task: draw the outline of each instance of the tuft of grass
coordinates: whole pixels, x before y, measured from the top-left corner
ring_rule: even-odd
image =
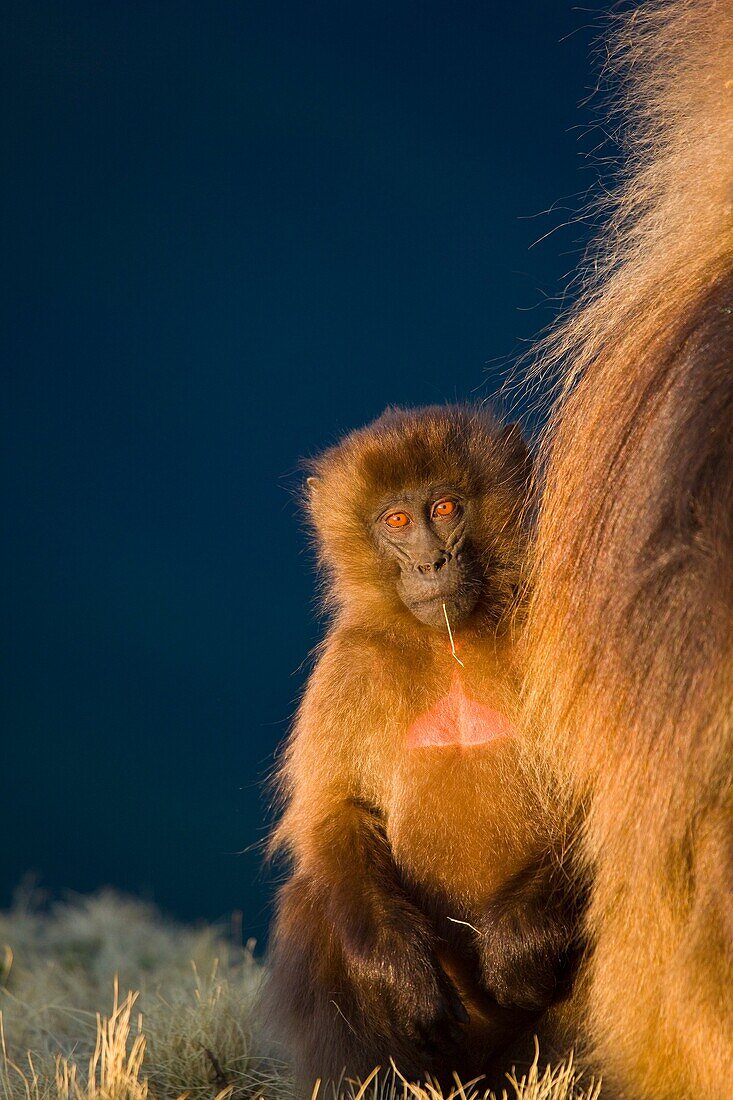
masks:
[[[601,1093],[601,1082],[591,1078],[584,1084],[582,1072],[576,1069],[572,1053],[561,1063],[555,1066],[548,1066],[540,1073],[540,1053],[537,1045],[534,1062],[527,1073],[520,1078],[512,1074],[508,1074],[508,1080],[513,1091],[511,1096],[504,1090],[500,1100],[599,1100]]]
[[[600,1100],[601,1084],[591,1078],[584,1084],[582,1072],[575,1067],[572,1054],[556,1066],[546,1066],[540,1071],[541,1062],[539,1044],[535,1040],[535,1055],[532,1065],[522,1077],[512,1073],[506,1075],[509,1090],[503,1089],[500,1096],[490,1089],[482,1087],[480,1078],[464,1083],[456,1077],[454,1088],[447,1093],[435,1084],[415,1084],[404,1078],[393,1063],[389,1072],[381,1075],[377,1067],[364,1082],[348,1082],[333,1090],[328,1100]],[[320,1082],[314,1091],[312,1100],[319,1100]]]
[[[107,891],[88,897],[74,897],[42,908],[32,896],[20,896],[10,911],[0,914],[0,1100],[294,1100],[289,1067],[277,1057],[257,1021],[256,1006],[263,970],[253,954],[253,943],[243,945],[223,928],[194,928],[164,919],[154,906]],[[373,1073],[362,1083],[347,1082],[328,1090],[328,1100],[599,1100],[600,1086],[591,1080],[584,1084],[571,1059],[541,1071],[538,1049],[532,1067],[521,1077],[509,1075],[501,1097],[481,1087],[480,1081],[457,1084],[447,1095],[431,1085],[417,1086],[403,1079],[393,1070]]]

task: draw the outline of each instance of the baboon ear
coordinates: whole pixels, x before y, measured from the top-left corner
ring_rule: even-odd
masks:
[[[306,485],[309,493],[312,497],[316,492],[319,485],[319,479],[314,476],[310,476],[306,478]]]
[[[512,422],[503,428],[500,435],[500,442],[502,446],[517,465],[525,465],[528,472],[532,467],[533,460],[528,446],[524,438],[520,424],[516,422]]]

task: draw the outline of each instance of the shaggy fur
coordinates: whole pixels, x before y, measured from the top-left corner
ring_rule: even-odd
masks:
[[[363,1077],[392,1058],[406,1076],[472,1074],[488,1070],[496,1053],[533,1025],[539,1011],[558,996],[572,946],[576,918],[553,861],[537,843],[550,829],[528,791],[519,738],[509,737],[476,748],[407,748],[406,734],[413,722],[446,696],[458,676],[466,696],[514,718],[517,700],[514,630],[527,536],[522,517],[529,473],[528,454],[515,428],[502,429],[488,412],[470,407],[390,412],[373,425],[354,433],[312,465],[318,483],[308,502],[327,580],[332,622],[303,701],[280,775],[287,808],[272,841],[290,854],[294,873],[279,895],[268,1001],[280,1033],[294,1052],[300,1084],[309,1094],[314,1078]],[[377,553],[368,519],[403,487],[436,483],[450,485],[466,498],[466,527],[484,579],[480,603],[457,637],[463,669],[452,658],[447,633],[421,624],[396,597],[393,565]]]
[[[645,4],[625,22],[613,44],[609,65],[620,78],[619,105],[628,160],[580,304],[544,347],[539,366],[561,371],[561,391],[545,442],[546,486],[539,522],[534,601],[531,609],[527,720],[543,739],[551,764],[566,784],[572,813],[588,805],[582,855],[595,877],[588,922],[594,950],[587,969],[590,1038],[608,1090],[639,1100],[680,1100],[720,1094],[719,1081],[733,1078],[733,142],[733,4],[728,0],[673,0]]]

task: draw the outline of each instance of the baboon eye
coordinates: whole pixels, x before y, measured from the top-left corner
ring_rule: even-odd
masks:
[[[457,506],[454,501],[445,499],[435,503],[432,510],[432,516],[441,518],[455,514]]]
[[[411,522],[409,517],[406,513],[398,512],[386,515],[384,522],[392,528],[404,528]]]

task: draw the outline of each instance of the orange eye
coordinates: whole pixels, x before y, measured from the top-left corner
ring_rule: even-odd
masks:
[[[456,509],[456,503],[450,500],[441,500],[436,503],[433,508],[433,516],[440,517],[446,517],[455,513]]]
[[[388,515],[385,519],[384,522],[392,528],[403,528],[410,524],[410,518],[406,513],[399,512]]]

